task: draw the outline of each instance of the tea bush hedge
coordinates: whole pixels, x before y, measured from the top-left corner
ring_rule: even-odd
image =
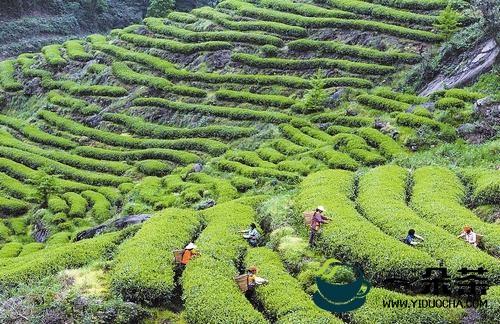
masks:
[[[0,259],[5,258],[12,258],[17,257],[22,250],[23,245],[21,244],[23,243],[15,242],[10,242],[3,245],[3,246],[0,250]]]
[[[93,105],[88,103],[84,100],[75,98],[71,96],[62,93],[58,91],[53,90],[47,93],[47,97],[48,101],[53,104],[69,108],[73,111],[79,112],[84,115],[92,115],[98,113],[101,109],[97,105]]]
[[[392,158],[401,155],[405,155],[406,151],[393,139],[390,136],[386,135],[375,129],[366,127],[362,127],[356,130],[356,132],[359,136],[363,137],[369,144],[375,146],[384,156],[388,158]]]
[[[24,200],[31,200],[35,196],[36,192],[35,188],[16,179],[11,177],[3,172],[0,172],[0,188],[9,194],[10,196]]]
[[[47,205],[51,212],[55,214],[60,212],[64,212],[65,213],[69,210],[69,206],[67,204],[65,200],[58,196],[50,196],[48,200]]]
[[[77,268],[85,265],[92,261],[98,260],[107,257],[116,248],[116,244],[121,240],[119,233],[109,233],[90,239],[80,241],[76,243],[68,243],[58,246],[54,246],[31,254],[27,256],[20,257],[6,266],[0,268],[0,286],[14,286],[23,283],[31,282],[39,280],[46,276],[59,272],[61,270],[69,268]]]
[[[183,273],[182,280],[184,305],[188,322],[225,323],[267,323],[262,314],[255,310],[239,289],[232,278],[238,274],[235,263],[248,247],[248,244],[237,231],[247,228],[255,220],[255,213],[251,207],[233,202],[218,205],[203,212],[203,217],[208,224],[195,242],[203,256],[190,260]],[[227,217],[228,210],[239,217]]]
[[[449,1],[443,0],[366,0],[366,2],[377,3],[396,8],[415,10],[426,10],[441,9],[445,8]]]
[[[74,152],[79,155],[105,160],[115,160],[119,161],[126,160],[131,160],[133,161],[149,159],[159,159],[181,164],[186,164],[196,162],[200,159],[196,154],[179,150],[163,149],[124,150],[109,149],[87,146],[82,146],[74,149]]]
[[[62,45],[53,44],[55,45],[48,45],[42,48],[42,53],[43,53],[46,60],[50,65],[55,66],[59,66],[66,65],[67,61],[63,58],[60,50],[61,46]]]
[[[303,133],[301,130],[294,127],[289,124],[279,124],[279,128],[283,135],[291,141],[301,146],[312,148],[317,148],[326,145],[326,143]]]
[[[66,52],[69,58],[73,60],[81,61],[85,62],[90,60],[94,57],[89,53],[87,53],[81,41],[75,40],[69,40],[71,41],[67,41],[63,44],[66,50]]]
[[[159,18],[149,17],[143,20],[145,24],[151,31],[169,36],[181,39],[188,42],[199,43],[197,42],[215,41],[238,42],[260,45],[271,44],[276,46],[280,46],[284,43],[281,39],[275,36],[268,35],[261,33],[249,33],[237,31],[218,31],[196,32],[171,25],[167,25]]]
[[[429,14],[420,14],[409,11],[400,10],[378,4],[373,4],[365,1],[351,0],[326,0],[327,3],[339,9],[343,10],[371,16],[375,18],[385,19],[396,22],[410,24],[431,25],[436,21],[437,17]]]
[[[9,198],[0,196],[0,218],[3,217],[11,217],[21,215],[27,212],[29,208],[29,204],[28,204],[22,200],[21,200],[14,198]]]
[[[468,90],[455,88],[456,89],[450,89],[445,92],[444,96],[450,98],[454,98],[459,99],[466,102],[474,102],[482,98],[486,97],[486,95],[477,92],[469,91]]]
[[[213,137],[225,139],[233,139],[243,137],[247,137],[251,135],[255,132],[255,128],[249,127],[243,127],[224,125],[212,125],[208,126],[191,128],[173,127],[161,125],[154,123],[149,123],[140,118],[130,116],[123,114],[118,114],[104,113],[102,119],[124,125],[130,130],[139,135],[150,137],[165,138],[201,137]]]
[[[285,12],[290,12],[309,17],[328,17],[351,18],[355,18],[356,14],[346,11],[335,9],[331,9],[305,3],[290,2],[285,0],[261,0],[256,3],[262,6]]]
[[[66,149],[75,147],[77,145],[73,142],[65,138],[47,133],[41,130],[37,127],[29,124],[19,119],[13,117],[2,115],[0,113],[0,124],[11,127],[32,141],[37,142],[42,144],[54,146]]]
[[[465,189],[457,176],[451,170],[441,167],[424,167],[416,170],[413,177],[414,186],[412,192],[411,206],[418,212],[420,216],[430,222],[447,230],[450,234],[457,235],[462,231],[462,227],[466,224],[472,226],[476,233],[483,235],[482,242],[488,252],[496,256],[500,256],[500,229],[494,225],[482,222],[473,212],[461,205],[461,203],[465,197]]]
[[[289,182],[293,183],[297,183],[299,181],[299,177],[294,173],[265,168],[248,166],[239,162],[231,161],[221,158],[220,158],[212,162],[216,165],[216,167],[222,171],[231,172],[235,172],[241,175],[252,178],[261,177],[270,177]]]
[[[133,101],[134,105],[143,106],[153,106],[185,112],[191,112],[200,113],[238,120],[258,120],[271,123],[280,123],[289,121],[293,118],[286,114],[278,112],[263,111],[259,111],[241,108],[233,108],[229,109],[223,106],[216,106],[200,104],[194,104],[168,100],[161,98],[138,98]]]
[[[407,170],[395,165],[389,165],[372,169],[359,179],[358,203],[366,218],[385,232],[396,239],[403,239],[410,228],[415,229],[417,234],[424,237],[425,241],[419,244],[416,249],[426,253],[436,259],[442,260],[451,273],[455,273],[463,267],[467,267],[476,269],[480,266],[491,271],[486,276],[495,283],[500,280],[497,269],[500,269],[500,265],[495,258],[490,256],[462,240],[455,238],[459,233],[455,235],[450,234],[446,231],[422,219],[411,209],[406,204],[405,197],[408,178]]]
[[[291,323],[293,318],[293,323],[303,323],[307,322],[322,323],[344,323],[332,314],[322,310],[313,303],[309,295],[304,292],[298,281],[289,274],[285,269],[279,255],[267,248],[263,247],[249,249],[245,259],[245,267],[255,266],[259,269],[258,276],[268,279],[267,283],[256,288],[256,297],[262,304],[268,316],[273,322],[280,323]]]
[[[405,63],[414,63],[419,60],[419,56],[417,54],[411,53],[392,51],[381,51],[373,48],[356,45],[351,45],[336,41],[326,41],[307,39],[299,39],[290,42],[286,45],[293,51],[315,51],[323,53],[329,53],[352,57],[360,58],[382,63],[391,64],[402,62]]]
[[[15,75],[15,68],[16,60],[5,60],[0,62],[0,87],[7,91],[17,91],[23,88],[22,84],[16,80]]]
[[[267,146],[264,146],[257,149],[256,152],[261,158],[265,160],[273,163],[277,163],[282,161],[286,159],[286,156],[275,149],[271,147]]]
[[[20,257],[36,252],[41,250],[45,248],[45,246],[43,243],[33,242],[24,245],[22,250],[18,257]]]
[[[310,58],[306,60],[301,59],[297,59],[275,58],[277,57],[268,58],[260,57],[254,54],[240,53],[234,53],[231,57],[232,60],[249,66],[261,68],[269,68],[287,70],[299,70],[324,68],[325,69],[339,69],[348,72],[360,74],[367,74],[380,75],[394,71],[394,67],[370,63],[357,62],[341,59],[319,58]]]
[[[381,97],[374,95],[364,94],[366,95],[361,95],[356,98],[358,102],[372,108],[384,111],[392,112],[397,111],[406,111],[410,106],[410,104],[394,100]]]
[[[444,110],[455,109],[459,110],[460,109],[464,109],[466,104],[463,100],[452,97],[446,97],[438,100],[435,104],[435,108],[438,109]]]
[[[157,213],[144,223],[139,231],[129,240],[120,246],[111,273],[111,288],[126,300],[151,305],[167,302],[172,298],[175,286],[173,256],[171,251],[181,249],[191,240],[200,224],[200,219],[193,211],[171,208]]]
[[[311,121],[315,123],[322,123],[331,122],[337,125],[352,127],[357,127],[370,126],[374,123],[374,119],[370,117],[358,116],[352,116],[342,115],[338,113],[326,112],[328,113],[322,113],[315,115],[311,117]]]
[[[301,219],[304,211],[312,210],[318,205],[323,205],[326,209],[326,214],[332,218],[331,222],[323,226],[321,235],[318,240],[318,246],[325,255],[343,260],[345,262],[361,265],[367,279],[374,285],[390,277],[396,277],[410,280],[420,278],[420,271],[428,267],[434,267],[438,264],[427,254],[404,244],[400,241],[386,234],[359,214],[350,198],[354,192],[354,175],[351,171],[339,170],[325,170],[311,174],[305,178],[299,187],[298,194],[294,199],[296,211]]]
[[[128,136],[120,135],[110,132],[104,131],[86,126],[60,116],[55,113],[47,111],[40,111],[38,115],[50,124],[55,126],[60,129],[68,131],[76,135],[86,136],[95,140],[111,145],[120,146],[130,148],[158,148],[181,149],[193,149],[208,152],[218,156],[226,150],[226,145],[218,141],[200,138],[168,140],[135,138]]]
[[[268,106],[273,106],[283,108],[288,108],[297,102],[295,100],[289,97],[278,95],[274,95],[260,94],[244,91],[238,91],[223,89],[221,89],[215,92],[216,97],[221,100],[225,100],[241,102],[245,102],[252,103],[267,107]]]
[[[373,94],[382,97],[410,104],[422,104],[430,100],[428,99],[430,98],[420,96],[412,95],[414,94],[395,92],[397,91],[393,91],[388,87],[379,87],[373,90]]]
[[[230,42],[222,41],[213,41],[194,43],[185,43],[173,40],[160,38],[156,38],[138,34],[121,32],[117,35],[120,39],[141,47],[151,47],[163,49],[175,53],[190,54],[199,52],[225,50],[230,49],[234,46]]]
[[[282,138],[274,140],[270,144],[271,146],[279,152],[286,156],[293,155],[306,152],[308,149],[283,138]]]
[[[498,314],[500,311],[500,286],[493,286],[488,288],[486,295],[483,295],[481,299],[484,301],[488,301],[488,307],[483,307],[479,309],[479,313],[480,313],[482,317],[481,319],[486,323],[492,323],[492,324],[496,322],[498,318]]]
[[[437,131],[439,131],[443,139],[448,140],[454,140],[456,137],[456,130],[452,127],[446,124],[437,121],[433,119],[409,113],[399,113],[396,117],[396,122],[401,125],[411,127],[418,127],[426,125],[432,128]]]
[[[87,200],[79,194],[74,192],[67,192],[62,195],[62,196],[66,201],[69,206],[68,216],[70,217],[77,218],[83,218],[85,215],[88,205]]]
[[[469,168],[461,171],[461,175],[465,178],[472,188],[472,198],[475,205],[488,204],[497,204],[500,200],[500,174],[499,170],[494,170],[478,168]]]
[[[253,151],[248,151],[238,150],[236,151],[228,151],[225,156],[228,160],[239,162],[249,166],[256,167],[268,168],[272,169],[276,168],[276,164],[261,159],[257,153]]]
[[[104,195],[98,192],[87,190],[81,193],[82,197],[83,197],[89,201],[91,206],[90,213],[97,223],[102,223],[109,219],[113,216],[111,212],[111,205]]]
[[[361,165],[348,155],[344,153],[334,150],[332,147],[326,146],[315,150],[311,152],[312,156],[319,159],[323,161],[332,169],[338,169],[355,170]]]
[[[135,71],[122,62],[112,62],[112,69],[113,75],[123,82],[131,84],[139,84],[147,86],[170,93],[174,93],[176,94],[197,97],[202,97],[206,96],[206,92],[198,88],[182,85],[175,85],[170,81],[166,79],[142,72],[140,73]]]
[[[217,5],[222,8],[236,10],[239,14],[264,20],[269,20],[297,26],[309,28],[333,28],[352,29],[376,31],[395,36],[421,41],[436,42],[445,38],[441,35],[426,31],[399,26],[371,20],[356,19],[309,17],[286,12],[262,8],[258,8],[249,3],[243,2],[239,0],[226,0]]]
[[[198,20],[196,16],[190,13],[185,12],[173,11],[169,13],[168,12],[167,18],[173,21],[189,24],[194,23]]]
[[[243,31],[263,31],[280,35],[293,37],[306,36],[306,29],[297,26],[293,26],[277,22],[252,20],[254,21],[234,20],[231,15],[218,11],[210,7],[195,8],[190,12],[199,17],[211,20],[228,29]],[[268,45],[274,46],[275,45],[267,44]]]

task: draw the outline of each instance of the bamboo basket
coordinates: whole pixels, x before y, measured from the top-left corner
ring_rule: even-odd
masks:
[[[174,257],[174,259],[177,264],[180,264],[182,260],[182,257],[184,250],[174,250],[173,252],[172,250]]]
[[[241,274],[243,275],[239,275],[234,278],[239,287],[242,292],[246,292],[248,289],[248,275],[246,274]]]
[[[312,220],[313,214],[314,216],[314,211],[308,211],[310,212],[305,212],[303,213],[304,221],[306,225],[310,225]]]

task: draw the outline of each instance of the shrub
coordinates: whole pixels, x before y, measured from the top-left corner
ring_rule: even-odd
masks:
[[[49,76],[43,76],[41,84],[43,88],[52,90],[55,89],[59,89],[64,90],[74,95],[80,95],[103,96],[118,97],[126,95],[128,93],[127,89],[120,86],[104,85],[83,85],[71,80],[54,80]]]
[[[168,13],[167,18],[170,20],[187,24],[195,23],[198,20],[196,16],[191,13],[175,11],[173,11]]]
[[[437,101],[436,100],[435,107],[437,109],[447,110],[454,109],[464,109],[465,107],[465,103],[463,100],[452,97],[444,97],[446,98],[442,98]]]
[[[307,34],[305,29],[301,27],[284,24],[277,22],[253,20],[254,21],[240,20],[235,21],[231,15],[218,11],[210,7],[203,7],[201,8],[194,9],[190,12],[197,16],[214,21],[218,24],[228,29],[243,31],[256,31],[260,32],[262,31],[292,37],[304,36]],[[276,48],[275,45],[267,44],[266,46],[272,46]]]
[[[370,117],[358,116],[351,116],[343,115],[336,113],[326,112],[328,113],[323,113],[315,115],[311,117],[311,121],[316,123],[320,123],[331,122],[337,125],[352,127],[357,127],[370,126],[374,123],[374,119]]]
[[[58,91],[53,90],[47,93],[47,98],[50,103],[61,106],[70,108],[73,111],[79,112],[84,115],[93,115],[97,113],[101,110],[99,106],[87,103],[85,100],[75,98],[68,95],[65,95]]]
[[[412,112],[416,115],[428,118],[432,118],[433,117],[432,112],[431,112],[427,109],[423,107],[418,107]]]
[[[482,98],[486,97],[487,96],[481,93],[475,92],[474,92],[463,89],[450,89],[445,92],[444,96],[458,99],[462,100],[466,102],[474,102]]]
[[[145,174],[145,175],[149,175],[162,176],[168,174],[172,169],[171,165],[168,164],[158,160],[145,160],[138,162],[136,165],[139,171]]]
[[[399,113],[396,117],[396,122],[401,125],[405,126],[414,127],[428,126],[435,130],[439,131],[443,139],[448,140],[452,140],[456,138],[456,130],[450,126],[443,123],[438,122],[432,119],[408,113]]]
[[[416,170],[413,177],[414,185],[412,193],[411,205],[419,214],[423,218],[431,223],[443,228],[451,234],[456,235],[460,233],[462,227],[466,224],[472,226],[475,232],[484,236],[482,241],[487,251],[496,256],[500,256],[500,230],[494,225],[482,222],[473,212],[461,205],[461,201],[465,198],[465,189],[456,175],[451,171],[447,169],[439,167],[424,167]]]
[[[66,149],[75,147],[77,145],[70,140],[62,137],[49,134],[41,130],[37,127],[31,125],[21,120],[16,118],[3,115],[0,115],[0,124],[11,127],[29,139],[35,142],[39,143],[58,147]]]
[[[318,6],[305,3],[291,3],[287,1],[281,0],[276,1],[272,0],[259,0],[259,5],[281,11],[287,12],[291,12],[295,13],[299,15],[310,17],[329,17],[350,18],[354,18],[357,16],[351,12],[335,9],[329,9]]]
[[[373,48],[356,45],[351,45],[336,41],[326,41],[307,39],[300,39],[289,42],[287,45],[291,50],[298,51],[316,51],[316,52],[337,54],[345,56],[362,58],[377,62],[391,64],[400,62],[411,63],[417,62],[419,58],[418,54],[393,51],[380,51]]]
[[[240,192],[244,192],[254,187],[255,185],[255,181],[256,180],[241,176],[235,176],[231,177],[231,184]]]
[[[256,153],[263,159],[272,163],[277,163],[282,161],[286,159],[286,156],[271,147],[265,146],[261,147],[256,150]]]
[[[267,35],[259,33],[248,33],[236,31],[224,31],[202,32],[197,32],[177,27],[173,25],[165,25],[162,20],[157,18],[147,18],[143,20],[145,24],[151,31],[158,33],[178,38],[190,42],[218,41],[239,42],[260,45],[271,44],[277,46],[281,46],[283,42],[281,39],[275,36]]]
[[[20,257],[34,253],[45,248],[45,246],[43,243],[33,242],[34,243],[29,243],[24,245],[20,254],[19,253],[19,257]]]
[[[428,25],[434,23],[436,20],[436,16],[420,14],[388,7],[378,4],[373,4],[368,2],[355,0],[326,0],[327,3],[337,8],[365,15],[369,15],[375,18],[386,19],[399,23]]]
[[[133,160],[133,161],[149,159],[158,159],[170,161],[181,164],[185,164],[197,162],[199,158],[196,154],[179,150],[163,149],[154,149],[132,150],[117,150],[86,146],[78,147],[74,150],[76,154],[103,160]]]
[[[73,60],[82,61],[86,62],[90,60],[94,57],[92,55],[86,52],[84,46],[83,46],[81,41],[75,40],[69,40],[71,41],[67,41],[63,44],[66,49],[66,52],[69,58]]]
[[[485,275],[495,282],[499,279],[494,273],[500,267],[494,258],[458,239],[453,235],[440,228],[425,221],[406,205],[406,195],[407,171],[399,166],[389,165],[372,169],[360,178],[358,199],[359,205],[365,217],[389,235],[397,239],[404,238],[409,228],[413,228],[426,240],[417,246],[417,250],[424,252],[436,259],[442,260],[451,273],[455,273],[463,267],[468,267],[476,269],[481,266],[489,270],[491,275]]]
[[[251,207],[232,202],[218,205],[203,212],[203,216],[208,224],[195,242],[203,255],[190,261],[184,270],[182,279],[183,297],[188,322],[241,323],[266,323],[264,317],[248,302],[235,283],[233,278],[238,272],[234,265],[247,248],[248,244],[237,231],[245,228],[255,220],[255,214]],[[228,209],[238,217],[227,217]]]
[[[286,160],[278,163],[277,167],[279,171],[280,170],[290,172],[298,173],[303,176],[307,175],[310,171],[310,167],[300,161],[296,161]]]
[[[228,160],[235,161],[242,163],[246,165],[254,167],[271,168],[276,168],[276,165],[270,162],[265,161],[261,159],[257,153],[253,151],[246,151],[238,150],[236,151],[228,151],[225,156]]]
[[[245,266],[256,266],[259,270],[258,275],[266,278],[269,282],[256,288],[256,297],[262,304],[270,318],[281,323],[300,323],[304,322],[325,323],[342,323],[342,321],[331,314],[318,308],[304,291],[296,279],[291,276],[285,269],[278,255],[268,248],[261,247],[249,250],[245,260]]]
[[[66,64],[67,62],[62,56],[60,51],[61,45],[53,44],[55,45],[48,45],[42,48],[42,53],[43,53],[46,60],[50,65],[57,66],[61,66]]]
[[[445,9],[441,11],[434,24],[434,28],[438,30],[447,37],[450,37],[453,33],[457,31],[459,26],[460,20],[460,14],[452,9],[450,2]]]
[[[85,198],[84,198],[80,195],[74,192],[67,192],[62,195],[62,196],[66,201],[69,206],[68,216],[75,218],[83,218],[85,215],[88,205],[88,204]]]
[[[310,174],[300,185],[298,194],[295,198],[295,207],[301,218],[304,211],[311,210],[320,204],[326,207],[327,215],[331,215],[333,221],[323,226],[322,234],[317,243],[325,255],[333,256],[346,262],[361,265],[366,277],[373,285],[387,278],[397,277],[410,280],[419,278],[419,272],[426,267],[431,267],[437,265],[428,255],[402,243],[386,234],[377,227],[358,214],[354,204],[351,200],[354,188],[354,174],[348,171],[340,170],[327,170]]]
[[[244,53],[235,53],[230,57],[233,61],[242,63],[249,66],[263,68],[268,68],[290,70],[319,69],[317,68],[332,69],[338,69],[353,73],[364,74],[372,74],[379,75],[394,71],[393,67],[376,64],[348,61],[348,60],[324,58],[312,58],[305,60],[301,59],[271,58],[258,57],[257,55]]]
[[[231,181],[227,179],[222,179],[209,175],[205,173],[191,173],[189,176],[189,180],[205,185],[209,185],[210,190],[212,190],[216,193],[217,197],[217,202],[220,203],[226,202],[234,199],[238,197],[238,193],[235,187],[233,186]]]
[[[491,286],[487,291],[486,295],[482,296],[482,301],[488,301],[488,307],[483,307],[479,308],[479,312],[482,316],[481,318],[484,323],[495,323],[498,317],[498,313],[500,310],[500,286]]]
[[[16,242],[9,242],[11,243],[6,243],[0,250],[0,259],[3,258],[10,258],[17,257],[21,251],[23,246],[22,243]]]
[[[418,96],[412,94],[406,93],[401,93],[393,91],[390,88],[386,87],[379,87],[375,89],[374,88],[373,94],[377,96],[402,102],[410,104],[422,104],[428,101],[429,99],[430,98]]]
[[[182,249],[191,239],[200,225],[200,219],[191,211],[171,208],[161,211],[145,222],[135,236],[121,246],[116,257],[111,276],[111,285],[113,290],[121,295],[125,300],[138,302],[150,305],[155,305],[168,302],[173,296],[175,287],[172,250]]]
[[[52,173],[58,173],[62,174],[66,177],[75,180],[94,185],[117,185],[124,182],[130,182],[130,178],[95,172],[87,171],[83,171],[48,158],[35,154],[8,147],[0,147],[0,155],[33,168],[49,168]]]
[[[332,28],[355,29],[376,31],[399,37],[404,37],[410,39],[435,42],[441,40],[443,36],[431,32],[394,25],[375,21],[356,19],[333,18],[329,17],[323,18],[302,16],[286,12],[273,10],[262,8],[258,8],[250,3],[243,2],[236,0],[228,0],[219,4],[218,7],[236,10],[239,14],[264,20],[270,20],[287,24],[309,28]]]
[[[7,91],[17,91],[23,89],[22,84],[15,79],[15,66],[16,60],[5,60],[0,62],[0,87]]]
[[[175,85],[170,81],[164,78],[154,76],[149,74],[136,72],[130,68],[123,62],[112,62],[112,72],[117,78],[124,82],[132,84],[141,84],[170,93],[170,92],[183,95],[198,97],[202,97],[206,96],[206,92],[198,88],[181,85]]]
[[[0,216],[5,217],[9,217],[21,215],[27,212],[30,206],[25,202],[21,200],[15,198],[11,198],[1,197],[0,195]]]
[[[104,222],[112,217],[111,210],[111,205],[110,203],[103,194],[94,191],[86,190],[81,193],[82,196],[89,201],[90,201],[92,206],[90,211],[91,215],[98,224]]]
[[[488,204],[496,204],[500,199],[500,172],[497,170],[479,169],[481,168],[474,169],[464,169],[462,172],[462,176],[471,184],[472,188],[472,198],[475,205]]]
[[[130,130],[137,134],[148,137],[167,138],[200,137],[215,137],[225,139],[232,139],[251,136],[255,132],[255,128],[251,127],[243,127],[224,125],[213,125],[209,126],[192,128],[172,127],[146,122],[141,118],[129,116],[124,114],[117,114],[105,113],[102,119],[125,125]]]
[[[447,6],[448,0],[367,0],[370,2],[377,3],[396,8],[415,10],[426,10],[441,9]]]
[[[31,200],[37,194],[34,188],[14,178],[13,178],[2,172],[0,172],[0,189],[4,190],[7,193],[15,198],[19,198],[25,200]]]
[[[184,43],[173,40],[160,38],[155,38],[143,35],[121,32],[117,36],[123,40],[134,44],[135,45],[143,47],[153,47],[163,49],[175,53],[189,54],[206,51],[214,51],[230,49],[232,48],[232,44],[230,42],[216,41],[201,42],[192,44],[193,43]]]
[[[297,144],[311,148],[317,148],[325,145],[326,143],[322,141],[316,139],[310,136],[305,134],[298,129],[288,124],[280,124],[279,127],[284,136],[291,140],[293,142]]]
[[[235,172],[241,175],[252,178],[263,177],[272,177],[285,181],[289,182],[294,183],[298,182],[299,178],[296,174],[288,172],[265,168],[248,166],[239,162],[231,161],[224,159],[219,159],[213,162],[219,170],[230,172]]]
[[[100,160],[85,158],[63,151],[59,151],[48,149],[43,149],[38,147],[16,139],[8,133],[0,130],[0,137],[3,145],[32,153],[38,155],[81,169],[86,169],[92,171],[98,171],[107,172],[120,175],[122,174],[130,168],[130,166],[122,162],[107,162]]]
[[[319,69],[315,74],[311,80],[312,89],[308,90],[304,96],[301,102],[297,103],[293,110],[298,110],[307,113],[322,111],[324,110],[324,104],[328,97],[328,94],[325,89],[326,83],[324,77],[324,73]]]
[[[67,212],[69,208],[65,200],[58,196],[51,196],[48,201],[48,207],[52,213]]]
[[[356,100],[360,103],[368,106],[375,109],[385,111],[391,112],[396,111],[403,111],[407,110],[410,106],[410,104],[394,100],[381,97],[374,95],[365,94],[357,97]]]
[[[202,151],[206,151],[215,155],[218,155],[225,151],[226,145],[218,141],[207,139],[186,139],[170,140],[148,139],[135,138],[128,136],[119,135],[114,133],[100,130],[86,126],[60,116],[55,113],[47,111],[40,111],[39,116],[49,123],[59,128],[70,132],[76,135],[86,136],[93,139],[107,144],[131,148],[159,148],[182,149],[193,149]]]
[[[356,170],[360,165],[360,164],[345,153],[339,152],[328,146],[326,146],[319,149],[317,149],[311,152],[312,156],[319,159],[323,161],[327,164],[329,168],[336,169]]]
[[[296,102],[295,100],[285,96],[278,95],[274,95],[258,94],[250,92],[242,91],[236,91],[224,89],[221,89],[215,92],[216,97],[221,100],[225,100],[241,102],[247,102],[257,104],[263,106],[273,106],[283,108],[288,108]]]
[[[308,149],[294,143],[286,139],[277,139],[271,142],[271,146],[279,152],[286,156],[293,155],[301,153],[306,152]]]
[[[347,133],[347,134],[356,132],[356,130],[351,127],[336,125],[332,125],[327,128],[325,132],[329,134],[330,135],[334,135],[342,133]]]
[[[58,246],[51,247],[22,257],[18,257],[15,261],[0,269],[0,286],[7,286],[36,281],[67,268],[78,268],[90,262],[104,257],[115,248],[120,238],[119,233],[111,233],[102,235],[92,239],[85,240],[75,243],[69,243]]]
[[[160,98],[136,98],[133,103],[140,106],[155,106],[185,112],[191,112],[200,113],[238,120],[258,120],[271,123],[277,123],[288,122],[293,118],[290,116],[280,112],[258,111],[241,108],[235,108],[227,109],[227,107],[185,103],[177,101],[172,101]]]
[[[393,139],[377,130],[372,128],[362,127],[357,130],[357,134],[365,139],[367,142],[376,147],[382,152],[382,154],[388,158],[392,158],[401,155],[405,155],[406,151]]]

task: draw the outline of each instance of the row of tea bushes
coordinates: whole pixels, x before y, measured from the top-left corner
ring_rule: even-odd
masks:
[[[247,228],[255,219],[255,213],[251,207],[233,202],[218,205],[203,212],[207,225],[195,242],[202,255],[190,261],[187,265],[182,276],[183,297],[187,321],[195,323],[242,323],[255,324],[268,322],[250,303],[241,292],[233,279],[238,273],[235,265],[249,245],[237,231]],[[229,211],[238,217],[228,217],[228,211]]]
[[[135,236],[121,245],[116,256],[111,274],[111,288],[126,300],[152,305],[167,302],[171,299],[175,286],[175,276],[172,251],[182,249],[191,239],[200,225],[200,219],[193,211],[170,208],[157,213],[152,218],[145,222]]]
[[[337,258],[349,263],[361,265],[369,281],[373,284],[381,282],[385,279],[395,277],[411,280],[420,278],[420,272],[427,267],[436,267],[437,263],[428,254],[413,248],[386,234],[359,214],[350,198],[354,193],[354,173],[342,170],[325,170],[311,174],[305,178],[299,187],[299,191],[294,200],[295,204],[295,209],[301,219],[304,211],[313,210],[318,204],[326,207],[326,214],[332,218],[331,222],[323,226],[322,235],[319,239],[318,245],[325,255]]]
[[[79,61],[86,62],[92,59],[93,58],[92,54],[86,52],[85,48],[81,41],[77,40],[68,40],[70,41],[66,41],[63,45],[66,50],[66,53],[69,58],[73,60]]]
[[[5,60],[0,62],[0,88],[2,88],[6,91],[17,91],[23,88],[22,84],[16,80],[15,75],[15,66],[16,60]]]
[[[100,107],[94,104],[90,104],[84,100],[75,98],[69,95],[63,94],[61,91],[52,90],[47,93],[47,98],[50,103],[64,107],[70,108],[73,111],[78,112],[84,115],[93,115],[97,113],[101,110]]]
[[[482,267],[490,271],[487,275],[494,283],[500,280],[498,272],[500,265],[496,259],[464,242],[443,229],[428,222],[421,218],[411,209],[406,205],[406,186],[408,179],[408,174],[407,170],[395,165],[387,165],[370,170],[359,179],[358,200],[359,205],[365,217],[389,235],[396,239],[404,239],[410,228],[415,229],[417,234],[424,237],[425,241],[416,247],[417,251],[422,251],[436,259],[442,260],[452,274],[464,267],[475,268]]]
[[[185,164],[199,161],[199,157],[193,153],[179,150],[165,149],[159,149],[155,148],[138,150],[122,150],[110,149],[88,146],[81,146],[74,149],[73,152],[79,155],[102,160],[119,161],[127,160],[134,161],[138,161],[150,159],[156,159],[165,160],[180,164]]]
[[[420,216],[433,224],[440,226],[452,234],[457,235],[461,232],[464,225],[470,225],[476,233],[483,235],[482,241],[487,251],[496,256],[500,256],[500,228],[492,224],[482,222],[473,212],[466,208],[461,204],[465,196],[465,189],[457,176],[451,170],[440,167],[424,167],[416,170],[413,176],[414,186],[412,190],[411,206],[418,211]]]

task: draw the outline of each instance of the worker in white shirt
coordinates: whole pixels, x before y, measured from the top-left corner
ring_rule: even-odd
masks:
[[[459,238],[465,238],[465,239],[467,242],[475,247],[477,247],[477,238],[476,234],[470,226],[464,226],[463,231],[458,237]]]

